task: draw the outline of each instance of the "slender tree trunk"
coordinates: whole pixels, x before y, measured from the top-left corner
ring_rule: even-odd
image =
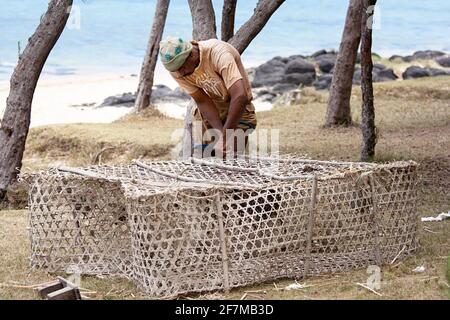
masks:
[[[154,20],[145,58],[141,69],[140,78],[135,106],[137,111],[141,111],[150,106],[153,83],[154,77],[154,73],[158,57],[159,50],[159,46],[163,33],[168,11],[170,0],[158,0],[156,7]]]
[[[374,7],[376,3],[376,0],[364,0],[364,7],[362,17],[362,24],[361,31],[362,35],[361,42],[361,73],[362,105],[362,121],[361,125],[363,138],[360,161],[373,161],[375,154],[375,149],[377,137],[376,132],[373,88],[372,75],[373,68],[372,53],[372,27]]]
[[[215,15],[213,5],[211,0],[188,0],[191,12],[193,27],[193,39],[199,41],[217,38],[217,31]]]
[[[222,12],[221,36],[222,41],[228,42],[234,35],[235,17],[236,10],[237,0],[224,0],[224,4]]]
[[[351,116],[350,101],[355,64],[361,35],[361,26],[363,3],[364,0],[350,0],[349,6],[339,52],[334,69],[328,104],[325,126],[346,125],[350,125],[352,121]]]
[[[29,40],[25,49],[19,58],[18,64],[13,73],[10,82],[10,91],[7,100],[6,108],[1,122],[0,135],[0,199],[3,199],[9,186],[17,177],[18,172],[21,168],[23,155],[27,136],[29,130],[32,101],[37,83],[43,67],[47,58],[60,36],[68,20],[73,0],[53,0],[49,2],[47,11],[43,16],[40,23],[35,32]]]
[[[286,0],[259,0],[255,9],[254,13],[250,19],[244,24],[228,42],[231,44],[242,54],[251,42],[257,36],[267,23],[273,14]]]
[[[216,22],[214,8],[211,0],[188,0],[191,12],[193,27],[193,39],[200,41],[217,38]],[[182,152],[181,157],[184,159],[188,158],[194,155],[192,132],[193,122],[192,112],[196,105],[192,98],[187,107],[184,125],[184,132],[182,142]]]

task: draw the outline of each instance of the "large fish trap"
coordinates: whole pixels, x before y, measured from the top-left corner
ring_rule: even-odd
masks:
[[[411,162],[399,162],[383,165],[360,163],[327,162],[301,159],[258,158],[220,161],[193,159],[189,161],[147,162],[136,161],[128,166],[95,166],[84,168],[59,168],[22,176],[29,185],[29,216],[31,243],[31,265],[52,272],[66,271],[74,268],[83,274],[104,274],[127,276],[152,297],[172,297],[189,293],[233,288],[283,278],[297,278],[382,264],[407,257],[417,249],[418,216],[416,210],[417,163]]]

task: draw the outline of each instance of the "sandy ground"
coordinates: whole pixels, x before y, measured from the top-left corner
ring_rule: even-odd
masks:
[[[110,123],[131,112],[133,108],[121,107],[107,107],[97,108],[107,97],[128,92],[135,92],[138,84],[138,77],[130,75],[105,74],[97,75],[48,76],[41,78],[36,89],[32,107],[31,122],[31,127],[54,124],[81,123]],[[160,111],[170,117],[182,119],[185,113],[185,106],[181,106],[171,103],[165,103],[157,106]],[[0,115],[3,115],[9,90],[9,81],[0,81]],[[156,76],[155,83],[166,85],[174,89],[176,84],[169,74]],[[258,112],[271,109],[272,105],[268,103],[255,103]]]

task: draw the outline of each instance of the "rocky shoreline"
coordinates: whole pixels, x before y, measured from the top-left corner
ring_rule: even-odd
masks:
[[[297,90],[302,87],[313,87],[317,90],[326,90],[330,88],[337,56],[337,51],[320,50],[309,56],[297,55],[286,57],[278,56],[257,67],[248,70],[254,94],[255,101],[275,103],[277,99],[287,93]],[[374,52],[373,82],[379,82],[405,80],[418,78],[450,75],[450,55],[444,52],[431,50],[418,51],[411,55],[405,56],[395,55],[385,59]],[[152,104],[169,103],[184,106],[190,97],[179,89],[172,90],[164,85],[157,85],[153,87]],[[126,93],[116,96],[109,97],[99,106],[133,106],[137,95],[131,93]],[[360,58],[358,54],[357,63],[352,83],[359,86],[361,79]],[[395,70],[396,65],[403,67]]]
[[[327,90],[330,88],[337,56],[337,51],[321,50],[309,56],[296,55],[289,57],[275,57],[262,65],[250,71],[252,85],[256,92],[256,99],[262,99],[268,101],[273,102],[281,95],[287,92],[303,87],[313,87],[317,90]],[[380,82],[412,79],[417,78],[450,75],[450,55],[443,52],[428,50],[426,51],[419,51],[409,56],[393,56],[385,60],[374,52],[373,82]],[[360,56],[358,54],[357,63],[353,78],[353,85],[359,85],[361,80]],[[406,63],[410,65],[400,74],[391,67],[385,65],[380,61],[388,61],[390,65]],[[421,66],[423,61],[432,61],[437,67]]]

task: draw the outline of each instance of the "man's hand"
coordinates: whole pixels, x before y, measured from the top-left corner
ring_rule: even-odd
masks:
[[[201,89],[198,89],[195,93],[191,94],[192,97],[195,101],[199,110],[201,113],[202,117],[206,118],[206,119],[213,128],[222,132],[223,130],[223,125],[219,115],[218,111],[215,106],[214,103],[208,95]]]

